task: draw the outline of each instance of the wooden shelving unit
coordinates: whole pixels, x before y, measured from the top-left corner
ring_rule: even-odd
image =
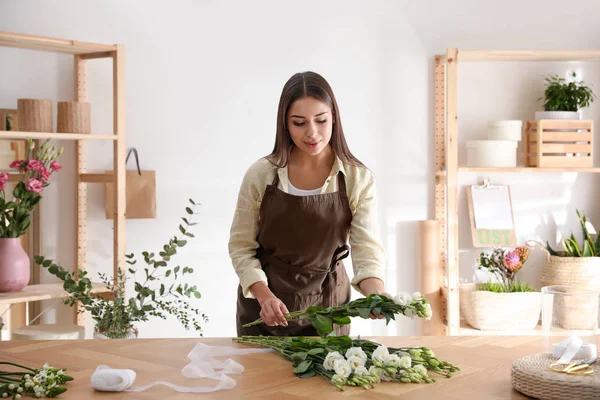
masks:
[[[445,317],[443,330],[447,335],[500,334],[508,334],[504,332],[488,332],[476,330],[461,323],[459,301],[459,268],[458,259],[459,253],[458,232],[458,174],[466,173],[600,173],[600,168],[595,167],[543,168],[528,167],[506,168],[475,168],[459,167],[458,154],[457,69],[462,62],[513,62],[517,61],[536,62],[600,61],[600,51],[512,51],[460,50],[456,48],[448,48],[446,53],[435,57],[434,75],[435,109],[435,218],[440,221],[441,230],[440,257],[444,286],[440,287],[439,295],[443,297],[443,313]],[[540,328],[519,334],[541,334]]]
[[[5,32],[0,31],[0,47],[9,47],[30,50],[53,52],[73,55],[75,91],[73,101],[87,102],[87,87],[86,64],[89,60],[104,58],[113,59],[113,134],[76,134],[45,132],[0,131],[0,139],[38,139],[69,140],[75,142],[74,164],[77,168],[73,172],[73,180],[75,188],[76,239],[73,248],[73,260],[56,260],[64,265],[85,270],[86,266],[87,240],[87,183],[112,183],[115,188],[114,193],[113,238],[114,244],[113,273],[116,280],[118,267],[126,271],[125,260],[125,173],[125,51],[123,45],[108,45]],[[39,271],[34,271],[31,284],[19,293],[0,293],[0,305],[20,303],[61,297],[64,293],[61,284],[39,284]],[[87,158],[88,144],[89,140],[107,140],[113,142],[113,173],[87,173]],[[41,251],[40,213],[36,211],[32,226],[33,252]],[[74,322],[84,326],[84,313],[78,313],[78,306],[74,311]],[[98,293],[107,292],[103,284],[96,284],[94,291]],[[11,174],[10,181],[18,181],[20,174]],[[19,318],[27,323],[26,319]]]

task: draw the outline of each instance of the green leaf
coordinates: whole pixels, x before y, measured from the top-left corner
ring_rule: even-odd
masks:
[[[296,375],[300,378],[308,378],[312,377],[316,375],[316,373],[314,369],[310,369],[304,373]]]
[[[308,352],[309,355],[314,355],[322,353],[326,350],[322,348],[311,348]]]
[[[191,233],[186,232],[185,234],[184,232],[184,235],[190,237],[190,238],[194,238],[195,236]]]
[[[333,330],[333,322],[331,318],[320,314],[317,314],[312,322],[312,325],[316,328],[319,335],[323,336],[329,333]]]
[[[188,207],[185,208],[187,209],[185,209],[188,214],[192,215],[193,213],[192,209]]]
[[[176,266],[178,267],[175,267],[173,271],[174,271],[175,275],[176,274],[179,272],[180,268],[180,266]]]
[[[135,271],[133,269],[129,268],[128,270],[131,274],[135,274]]]
[[[306,352],[296,352],[291,355],[291,359],[293,362],[298,364],[306,360],[308,353]]]
[[[356,309],[360,317],[365,319],[369,318],[370,312],[371,314],[371,309],[369,308],[358,308]]]
[[[202,298],[201,297],[201,293],[197,291],[194,293],[194,296],[198,299]]]
[[[159,292],[161,296],[164,295],[165,289],[165,288],[164,284],[161,284],[160,290]]]
[[[196,204],[190,197],[189,201],[192,205],[196,205]]]
[[[299,374],[305,373],[311,366],[312,364],[312,360],[306,360],[304,361],[294,369],[294,373]]]
[[[56,275],[59,270],[58,266],[53,264],[48,268],[48,272],[54,275]]]
[[[585,240],[584,244],[583,257],[593,257],[594,255],[594,254],[587,240],[586,242]]]
[[[165,274],[165,277],[169,277],[170,276],[172,272],[171,270],[167,270]]]
[[[179,247],[182,247],[186,245],[187,243],[187,241],[185,240],[179,240],[177,244],[178,244]]]
[[[163,261],[159,261],[154,263],[155,268],[162,267],[166,267],[167,265],[167,263]]]
[[[351,318],[347,316],[336,316],[334,317],[333,318],[333,323],[334,323],[338,325],[346,325],[351,323]]]
[[[52,261],[50,260],[45,260],[42,265],[44,266],[42,267],[48,268],[52,263]]]
[[[179,229],[182,234],[185,234],[186,233],[185,228],[181,225],[179,225]]]

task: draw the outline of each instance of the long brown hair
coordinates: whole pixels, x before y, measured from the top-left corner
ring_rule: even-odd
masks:
[[[294,74],[286,83],[283,88],[280,98],[278,109],[275,144],[272,153],[266,157],[271,162],[281,168],[287,166],[290,153],[294,145],[287,127],[287,113],[292,103],[297,100],[306,97],[312,97],[317,99],[328,105],[331,109],[334,117],[332,129],[332,135],[329,143],[333,150],[335,155],[339,157],[343,162],[354,165],[364,166],[349,150],[343,131],[339,109],[333,92],[328,82],[320,75],[314,72],[308,71]]]

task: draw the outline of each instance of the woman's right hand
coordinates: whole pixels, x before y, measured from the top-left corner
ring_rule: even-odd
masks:
[[[259,302],[261,306],[260,316],[263,320],[268,326],[287,326],[288,324],[286,319],[284,315],[289,313],[284,303],[277,297],[272,295],[263,300]]]

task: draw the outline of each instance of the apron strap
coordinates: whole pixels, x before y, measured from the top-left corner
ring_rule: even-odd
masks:
[[[339,190],[343,197],[347,198],[347,192],[345,180],[344,176],[342,172],[338,172],[338,186]]]
[[[334,253],[331,262],[330,267],[330,271],[333,271],[337,263],[342,260],[348,257],[350,253],[350,247],[346,244],[344,244],[344,245],[337,248]]]

